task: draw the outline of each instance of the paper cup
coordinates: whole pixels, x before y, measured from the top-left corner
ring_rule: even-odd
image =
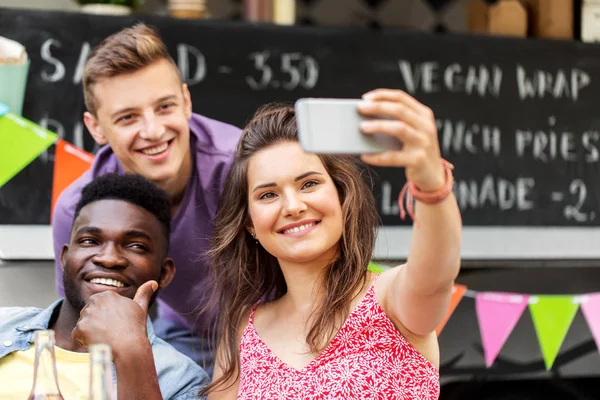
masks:
[[[29,69],[30,61],[28,58],[23,64],[0,64],[0,102],[5,104],[9,107],[11,112],[18,115],[22,115],[22,110],[27,84],[27,78]]]

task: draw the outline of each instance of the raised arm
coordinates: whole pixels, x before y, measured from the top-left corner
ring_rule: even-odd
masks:
[[[392,319],[417,336],[425,335],[434,331],[447,312],[454,281],[459,272],[462,222],[455,197],[451,191],[446,197],[434,204],[416,203],[415,220],[407,263],[384,273],[384,307]],[[441,158],[436,125],[433,113],[430,109],[406,93],[396,90],[379,89],[365,94],[365,105],[361,107],[361,112],[366,115],[392,118],[369,121],[363,125],[363,133],[384,133],[396,137],[404,143],[402,150],[362,156],[364,161],[375,166],[404,167],[407,179],[414,184],[419,191],[427,193],[443,192],[445,187],[451,187],[452,182],[448,182],[447,172]]]

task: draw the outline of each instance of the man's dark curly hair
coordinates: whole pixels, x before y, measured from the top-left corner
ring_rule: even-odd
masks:
[[[96,178],[83,188],[80,199],[76,206],[74,220],[76,220],[82,208],[91,203],[102,200],[121,200],[142,207],[151,213],[156,217],[163,227],[167,248],[170,240],[171,208],[171,202],[167,193],[140,175],[130,174],[122,175],[111,173]]]

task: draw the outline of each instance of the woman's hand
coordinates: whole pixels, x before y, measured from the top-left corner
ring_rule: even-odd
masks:
[[[361,131],[365,134],[386,134],[394,137],[403,143],[402,150],[371,154],[363,154],[362,158],[364,162],[374,166],[389,167],[404,167],[407,180],[412,181],[420,191],[436,191],[444,186],[446,177],[441,158],[436,124],[432,110],[401,90],[383,89],[377,89],[363,95],[364,102],[359,106],[359,112],[366,117],[375,118],[361,122]],[[388,119],[376,119],[383,116]]]

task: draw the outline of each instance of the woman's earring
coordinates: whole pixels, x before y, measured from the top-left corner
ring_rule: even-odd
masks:
[[[252,236],[256,243],[257,245],[259,242],[256,238],[256,234],[253,232],[252,231],[251,236]]]

